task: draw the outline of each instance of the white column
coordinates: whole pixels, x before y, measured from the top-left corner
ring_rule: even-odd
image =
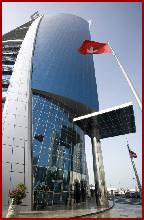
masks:
[[[93,158],[93,168],[94,172],[95,188],[96,203],[98,207],[99,206],[108,207],[108,203],[107,192],[105,180],[105,175],[103,161],[101,146],[99,135],[99,133],[98,129],[94,128],[92,128],[91,133],[92,150]]]

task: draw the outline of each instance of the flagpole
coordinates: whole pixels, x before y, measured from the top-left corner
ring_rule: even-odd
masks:
[[[91,24],[91,20],[88,21],[89,25],[89,32],[90,30]]]
[[[132,84],[132,83],[125,71],[122,66],[113,49],[109,42],[107,42],[112,51],[112,53],[114,56],[119,66],[122,71],[122,72],[126,79],[134,95],[141,110],[142,112],[142,103],[136,91],[136,90]]]
[[[127,140],[127,146],[129,154],[133,168],[137,182],[137,183],[139,190],[141,196],[142,189],[141,185],[138,174],[136,168],[133,158],[130,153],[130,150],[129,145]]]

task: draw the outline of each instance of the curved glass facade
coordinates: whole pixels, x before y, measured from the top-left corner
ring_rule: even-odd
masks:
[[[99,107],[95,74],[93,59],[92,55],[82,56],[78,51],[81,44],[85,39],[90,39],[89,25],[88,22],[81,18],[73,15],[67,14],[61,14],[51,17],[43,17],[42,21],[41,21],[37,35],[33,59],[32,88],[41,91],[47,92],[71,99],[81,103],[95,110],[99,110]]]
[[[88,22],[77,16],[66,14],[60,14],[51,18],[44,17],[41,22],[37,34],[32,62],[32,90],[33,94],[32,103],[32,117],[33,139],[32,143],[33,161],[33,182],[34,204],[37,204],[46,201],[46,204],[54,203],[53,192],[60,193],[68,192],[70,198],[70,191],[73,192],[74,181],[83,181],[87,182],[87,169],[85,153],[84,131],[80,129],[77,125],[73,123],[73,119],[78,112],[76,109],[79,105],[81,109],[80,111],[86,112],[86,109],[90,109],[90,111],[99,109],[97,90],[94,67],[92,55],[84,56],[79,53],[78,50],[83,40],[90,39],[89,27]],[[56,198],[57,204],[60,204],[63,199]],[[78,103],[76,107],[75,103]]]

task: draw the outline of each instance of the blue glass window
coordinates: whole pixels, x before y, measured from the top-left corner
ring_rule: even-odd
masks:
[[[37,94],[33,94],[33,103],[32,116],[33,138],[33,170],[34,190],[40,190],[43,185],[44,184],[52,190],[54,189],[54,181],[62,181],[63,189],[68,190],[70,181],[70,172],[74,171],[82,174],[86,174],[86,169],[82,164],[86,163],[84,155],[84,133],[77,125],[73,124],[72,119],[73,117],[67,109],[58,102],[51,100],[47,97]],[[37,140],[35,137],[36,134],[44,137],[42,141]],[[57,191],[61,189],[60,187],[57,187]]]

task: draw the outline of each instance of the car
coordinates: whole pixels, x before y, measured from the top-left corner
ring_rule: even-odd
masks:
[[[126,192],[125,195],[126,198],[130,198],[131,197],[130,193],[131,194],[130,192]]]
[[[114,194],[115,196],[119,196],[119,192],[116,191]]]

